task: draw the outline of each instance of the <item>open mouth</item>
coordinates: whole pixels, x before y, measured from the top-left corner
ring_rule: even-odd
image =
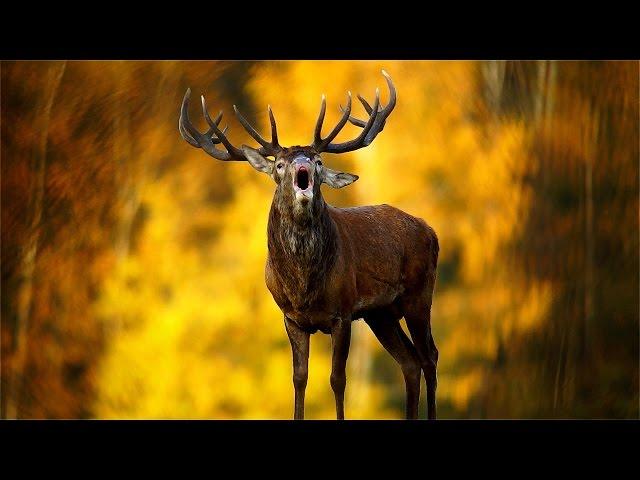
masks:
[[[304,191],[308,189],[310,185],[310,179],[308,170],[303,165],[296,171],[295,184],[300,190]]]

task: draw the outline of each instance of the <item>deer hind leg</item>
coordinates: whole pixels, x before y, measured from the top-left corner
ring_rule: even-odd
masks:
[[[404,375],[406,390],[406,419],[417,419],[420,391],[421,369],[421,365],[415,348],[400,326],[399,321],[392,317],[376,317],[374,318],[366,318],[365,320],[383,346],[400,366]]]
[[[438,351],[432,336],[430,323],[431,317],[431,296],[430,294],[427,302],[419,301],[415,303],[411,302],[409,306],[405,311],[405,319],[420,361],[425,376],[427,388],[427,415],[428,419],[436,419],[436,413],[437,364],[438,360]]]

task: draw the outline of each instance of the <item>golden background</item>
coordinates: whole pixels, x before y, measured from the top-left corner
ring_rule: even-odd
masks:
[[[372,100],[377,86],[386,105],[388,92],[380,69],[392,75],[399,100],[382,133],[365,149],[341,156],[325,154],[326,164],[361,176],[354,185],[338,191],[322,187],[327,202],[340,206],[388,203],[426,220],[438,233],[441,251],[432,318],[433,335],[440,352],[438,398],[439,418],[638,418],[638,62],[287,61],[277,62],[72,61],[66,62],[2,62],[2,416],[6,418],[164,418],[285,419],[293,417],[292,357],[281,314],[264,285],[267,216],[274,189],[273,181],[242,162],[220,162],[189,146],[178,133],[179,106],[187,86],[192,88],[191,120],[203,131],[206,125],[195,100],[203,92],[212,114],[223,108],[231,142],[255,145],[233,116],[233,103],[268,136],[267,103],[274,109],[281,145],[310,144],[322,92],[328,96],[326,128],[338,119],[348,89]],[[363,322],[355,322],[347,371],[346,418],[403,418],[404,384],[400,370]],[[330,385],[330,337],[312,335],[306,418],[336,418]],[[351,138],[359,130],[349,124],[336,140]],[[364,119],[364,110],[354,102],[356,115]],[[423,383],[420,415],[425,415]]]

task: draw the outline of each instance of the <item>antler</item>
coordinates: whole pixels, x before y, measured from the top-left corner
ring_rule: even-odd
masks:
[[[379,93],[377,88],[375,100],[372,107],[361,95],[357,96],[369,116],[366,121],[350,116],[352,103],[351,91],[348,94],[346,109],[339,106],[343,114],[340,120],[326,138],[322,138],[321,132],[326,111],[326,97],[322,96],[321,108],[314,131],[314,141],[311,146],[318,152],[343,153],[359,149],[369,145],[383,129],[387,118],[395,107],[397,97],[395,88],[389,74],[382,70],[390,92],[389,102],[384,108],[380,106]],[[223,115],[221,110],[213,121],[208,112],[204,96],[201,96],[203,114],[209,126],[208,132],[202,133],[195,128],[189,118],[188,109],[191,90],[187,89],[182,103],[179,124],[179,130],[183,138],[192,146],[203,150],[214,158],[225,161],[246,161],[243,151],[231,144],[225,135],[228,126],[221,131],[218,127]],[[271,141],[266,141],[233,105],[234,111],[238,120],[245,129],[261,146],[257,151],[264,156],[275,156],[283,150],[278,141],[276,122],[270,105],[268,111],[271,128]],[[333,144],[332,142],[348,121],[363,129],[356,138],[346,142]],[[216,148],[221,142],[227,151]]]
[[[340,106],[343,116],[328,136],[322,139],[321,134],[322,125],[326,110],[326,100],[324,94],[322,97],[321,110],[315,127],[313,147],[319,152],[340,153],[348,152],[368,146],[383,129],[387,118],[395,107],[397,97],[395,88],[389,75],[382,69],[390,92],[389,103],[383,109],[379,104],[379,90],[376,88],[376,96],[373,107],[359,94],[358,98],[369,115],[369,120],[363,121],[351,116],[351,92],[348,92],[348,99],[346,109]],[[345,125],[347,121],[363,129],[359,136],[349,141],[336,144],[331,143]]]
[[[210,128],[203,134],[194,127],[189,118],[188,109],[191,90],[187,89],[182,103],[179,124],[179,130],[183,138],[192,146],[203,150],[214,158],[225,161],[245,161],[246,157],[242,151],[230,143],[225,135],[228,127],[220,131],[218,127],[223,115],[222,110],[213,121],[208,112],[204,96],[201,96],[203,114]],[[275,156],[283,149],[278,143],[276,122],[270,105],[268,109],[270,120],[272,137],[271,142],[266,141],[250,124],[240,113],[234,104],[234,111],[239,121],[245,129],[261,146],[257,151],[264,156]],[[214,146],[222,143],[227,151],[220,150]]]

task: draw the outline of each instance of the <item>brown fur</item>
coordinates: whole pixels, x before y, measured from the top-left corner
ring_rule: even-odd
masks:
[[[401,365],[407,384],[407,417],[416,419],[420,372],[424,370],[427,381],[429,418],[435,418],[435,401],[437,350],[430,330],[430,312],[435,283],[439,246],[435,232],[426,222],[389,205],[336,208],[325,203],[321,193],[322,173],[321,166],[314,169],[313,199],[302,207],[293,190],[294,160],[300,153],[319,161],[319,155],[310,149],[295,147],[282,152],[275,160],[287,162],[283,174],[272,173],[277,185],[269,216],[268,229],[268,255],[265,272],[266,285],[283,313],[294,352],[294,383],[296,387],[296,418],[302,418],[304,390],[307,375],[305,354],[296,356],[296,352],[308,352],[308,335],[320,331],[338,337],[335,331],[354,320],[364,318],[387,349]],[[337,398],[344,389],[345,375],[332,375],[332,382]],[[402,331],[398,322],[403,316],[406,320],[413,342]],[[337,399],[339,419],[342,407]]]
[[[427,300],[433,292],[439,247],[436,233],[424,221],[388,205],[347,208],[335,208],[321,200],[322,205],[317,219],[308,227],[297,231],[294,225],[281,218],[276,207],[272,205],[268,227],[268,240],[269,252],[266,268],[266,283],[276,302],[286,315],[310,333],[319,330],[329,334],[332,319],[349,317],[354,320],[365,317],[368,312],[387,309],[398,318],[403,316],[403,305],[421,299]],[[292,229],[301,243],[307,242],[313,234],[321,240],[307,256],[295,254],[281,234]]]

